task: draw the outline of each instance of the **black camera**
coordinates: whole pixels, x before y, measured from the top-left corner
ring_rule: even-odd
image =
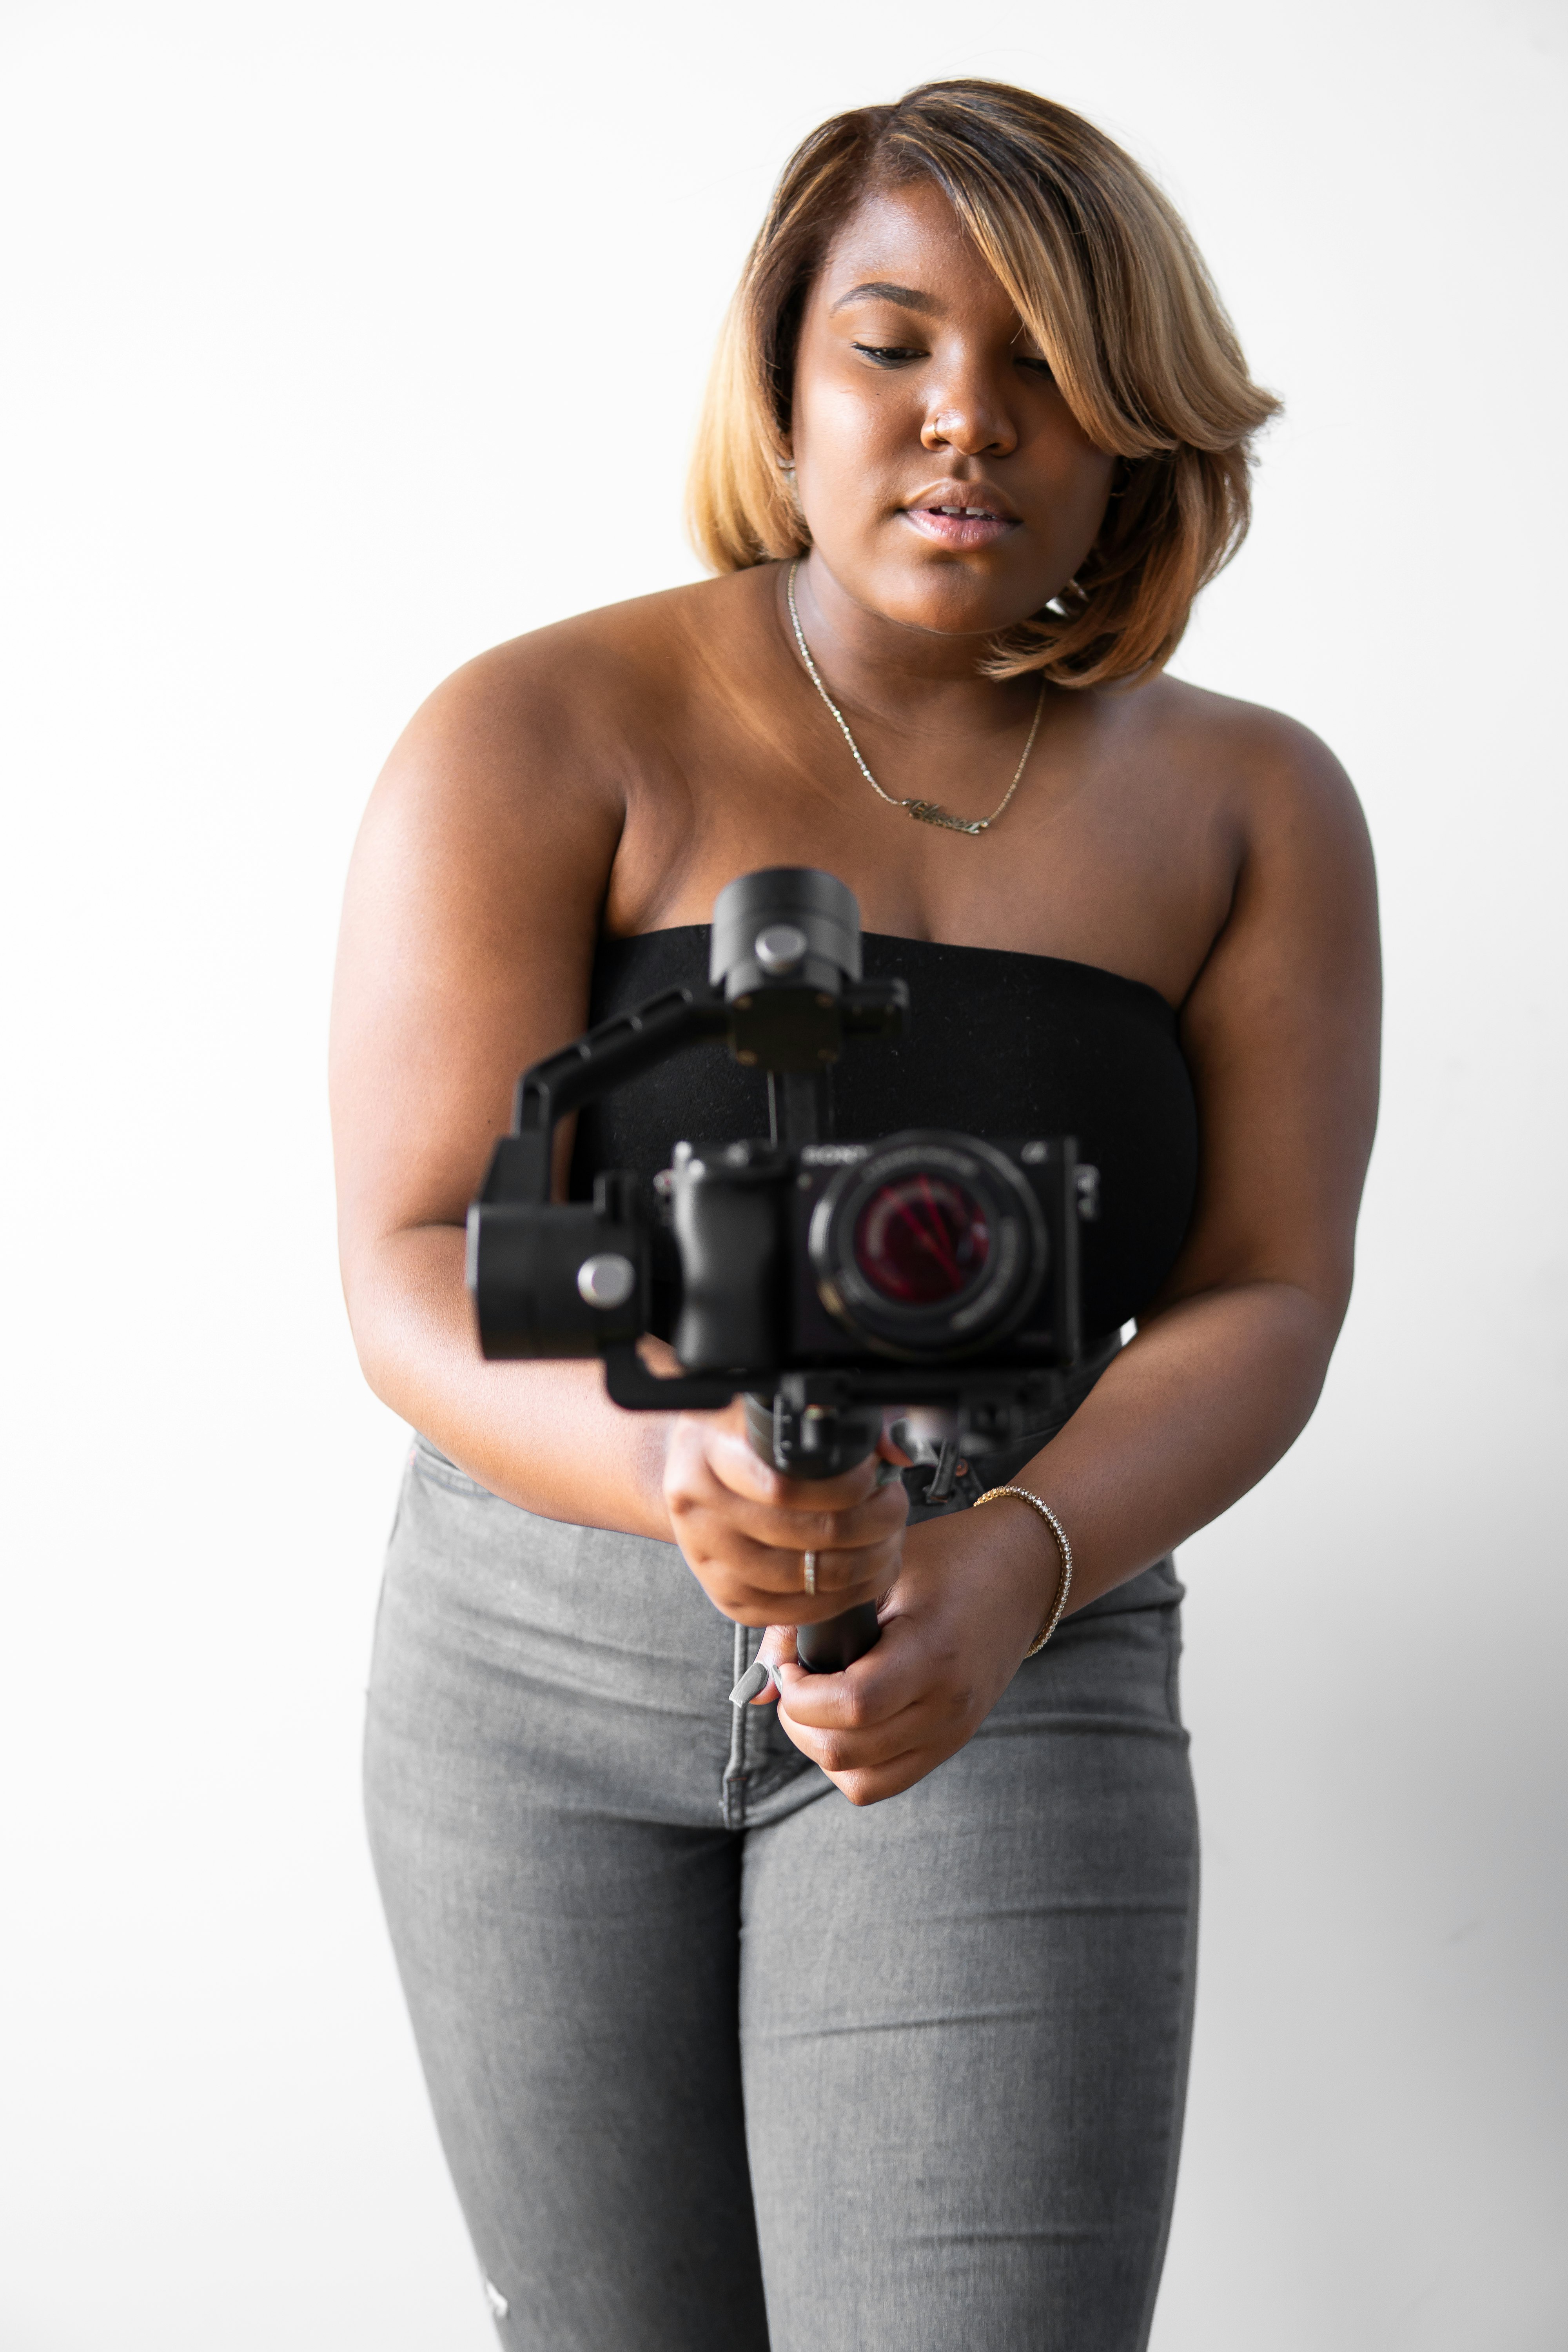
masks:
[[[748,1381],[758,1368],[853,1367],[902,1392],[892,1364],[956,1368],[984,1354],[991,1369],[1067,1366],[1078,1353],[1077,1229],[1082,1194],[1070,1143],[1039,1139],[1003,1144],[944,1131],[911,1130],[872,1142],[679,1144],[660,1184],[670,1204],[681,1272],[681,1301],[674,1344],[679,1361],[692,1371],[731,1372]]]
[[[909,1010],[904,983],[862,979],[858,906],[841,881],[816,869],[777,868],[741,877],[719,895],[712,918],[710,989],[674,988],[597,1028],[520,1078],[513,1133],[500,1140],[469,1218],[468,1274],[484,1354],[490,1359],[602,1357],[610,1396],[631,1410],[713,1409],[743,1391],[753,1444],[782,1470],[803,1478],[835,1475],[874,1450],[889,1406],[912,1412],[942,1439],[942,1461],[1006,1443],[1057,1401],[1079,1351],[1079,1224],[1096,1212],[1098,1179],[1068,1136],[995,1140],[931,1129],[839,1141],[833,1134],[831,1073],[847,1040],[899,1034]],[[637,1350],[648,1324],[652,1234],[631,1173],[597,1172],[592,1203],[551,1201],[552,1133],[561,1118],[703,1039],[724,1044],[742,1064],[767,1073],[770,1136],[681,1142],[655,1185],[679,1260],[679,1301],[673,1336],[680,1377],[654,1377]],[[803,1663],[841,1666],[876,1640],[874,1609],[799,1631]]]

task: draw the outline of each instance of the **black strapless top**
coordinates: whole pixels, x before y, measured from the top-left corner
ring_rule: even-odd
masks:
[[[1112,1332],[1146,1306],[1173,1265],[1192,1213],[1197,1172],[1197,1120],[1192,1081],[1178,1042],[1176,1016],[1155,990],[1090,965],[1031,954],[868,934],[862,946],[867,978],[903,977],[911,999],[905,1036],[889,1042],[850,1041],[834,1075],[835,1132],[844,1139],[870,1139],[909,1127],[947,1128],[994,1139],[1069,1134],[1101,1173],[1100,1219],[1082,1232],[1083,1327],[1087,1340]],[[689,1050],[581,1113],[573,1165],[572,1196],[587,1199],[596,1170],[631,1169],[649,1185],[679,1139],[712,1141],[768,1134],[765,1077],[740,1066],[721,1045]],[[595,1024],[665,988],[708,982],[709,928],[688,926],[600,942],[594,965],[591,1019]],[[655,1328],[668,1335],[676,1268],[671,1237],[656,1225]]]

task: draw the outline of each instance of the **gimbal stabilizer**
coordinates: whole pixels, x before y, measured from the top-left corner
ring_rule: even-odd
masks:
[[[738,878],[719,895],[711,924],[710,989],[669,989],[522,1073],[512,1134],[500,1139],[468,1220],[468,1276],[484,1354],[490,1359],[602,1357],[611,1399],[631,1410],[717,1409],[741,1391],[756,1451],[792,1478],[836,1477],[876,1450],[887,1406],[900,1406],[943,1440],[943,1457],[1003,1444],[1054,1400],[1079,1349],[1078,1224],[1094,1213],[1095,1171],[1079,1167],[1070,1138],[998,1144],[924,1129],[862,1144],[832,1139],[831,1074],[847,1039],[897,1036],[909,1005],[903,982],[863,980],[858,903],[837,878],[815,869],[775,868]],[[648,1321],[651,1236],[630,1174],[599,1172],[591,1203],[551,1200],[552,1138],[560,1118],[700,1041],[724,1042],[740,1064],[767,1074],[770,1139],[679,1145],[657,1185],[674,1228],[682,1276],[675,1378],[652,1375],[637,1350]],[[840,1669],[877,1642],[877,1610],[869,1602],[797,1633],[801,1662],[816,1672]]]

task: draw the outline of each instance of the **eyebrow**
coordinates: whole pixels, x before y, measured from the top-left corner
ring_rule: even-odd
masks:
[[[919,313],[932,314],[941,307],[934,299],[916,289],[883,281],[868,281],[852,288],[831,306],[830,316],[854,301],[872,299],[880,299]]]

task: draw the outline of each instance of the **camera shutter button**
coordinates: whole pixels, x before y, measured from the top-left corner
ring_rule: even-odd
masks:
[[[762,970],[771,977],[781,977],[796,969],[806,956],[809,943],[806,934],[795,925],[778,924],[768,927],[757,934],[754,942],[755,958]]]
[[[585,1259],[579,1267],[575,1282],[581,1297],[591,1307],[609,1310],[625,1304],[631,1296],[637,1282],[636,1270],[629,1259],[618,1253],[601,1253]]]

